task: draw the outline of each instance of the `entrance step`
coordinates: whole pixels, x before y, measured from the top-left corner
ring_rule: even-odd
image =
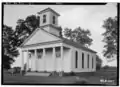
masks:
[[[50,76],[51,73],[49,72],[28,72],[24,75],[27,76],[47,76],[45,77]]]

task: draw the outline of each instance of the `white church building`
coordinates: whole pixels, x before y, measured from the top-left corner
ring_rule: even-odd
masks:
[[[40,72],[45,72],[43,71],[50,72],[54,72],[52,71],[61,72],[91,72],[96,71],[96,52],[92,50],[81,45],[80,44],[64,38],[60,36],[61,29],[58,25],[58,17],[61,15],[59,14],[50,8],[47,8],[43,10],[39,12],[38,11],[39,18],[40,24],[39,22],[40,27],[35,30],[21,45],[20,47],[21,51],[20,54],[22,55],[21,58],[21,69],[24,70],[25,63],[26,65],[26,71],[33,72],[35,71]]]

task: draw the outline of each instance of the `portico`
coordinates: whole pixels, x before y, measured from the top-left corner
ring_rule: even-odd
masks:
[[[27,47],[22,49],[22,69],[23,71],[25,66],[26,68],[25,72],[26,71],[36,71],[41,72],[45,71],[50,72],[55,71],[59,72],[64,71],[64,65],[63,67],[64,63],[63,65],[64,61],[64,57],[63,55],[65,54],[66,50],[70,50],[70,48],[66,47],[61,44],[62,45],[53,45],[51,48],[49,44],[48,47],[46,44],[46,47],[39,46],[39,48],[34,47],[32,48]],[[27,60],[25,64],[24,61],[24,57],[23,55],[25,51],[27,55],[26,61]]]

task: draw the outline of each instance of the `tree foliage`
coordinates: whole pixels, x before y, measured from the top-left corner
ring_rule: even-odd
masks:
[[[105,42],[104,48],[105,48],[103,52],[105,57],[109,58],[114,57],[115,54],[116,56],[117,52],[117,43],[118,39],[116,38],[118,38],[117,33],[118,35],[117,28],[118,30],[117,23],[117,17],[112,18],[110,17],[104,21],[103,27],[105,30],[106,31],[102,34],[104,37],[103,42]]]
[[[21,45],[22,42],[35,30],[39,25],[39,21],[38,17],[34,15],[29,15],[31,16],[27,16],[25,20],[21,19],[18,19],[15,31],[15,33],[17,40],[17,46]]]
[[[79,43],[82,44],[82,45],[87,47],[91,45],[93,40],[90,38],[91,34],[92,33],[88,30],[89,29],[85,30],[80,27],[77,28],[73,30],[68,28],[65,28],[64,32],[64,36],[69,39],[71,40]]]
[[[12,64],[14,60],[14,57],[17,57],[19,54],[17,48],[16,44],[15,46],[16,42],[15,43],[16,40],[13,29],[12,28],[5,25],[3,25],[2,41],[3,46],[2,47],[3,51],[1,52],[3,52],[2,57],[3,55],[2,59],[3,57],[3,68],[7,68],[6,69],[10,68],[10,64]]]
[[[100,57],[97,55],[96,56],[96,70],[99,70],[100,69],[102,65],[102,61]]]

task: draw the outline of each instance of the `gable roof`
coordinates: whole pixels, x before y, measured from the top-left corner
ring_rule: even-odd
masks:
[[[49,34],[50,35],[51,35],[59,39],[60,41],[61,39],[61,42],[65,43],[74,47],[79,48],[83,50],[88,51],[93,53],[97,53],[98,52],[94,51],[93,50],[82,45],[81,44],[70,40],[62,37],[60,37],[48,32],[48,31],[45,30],[40,27],[41,28],[37,28],[25,41],[19,46],[21,47],[35,34],[37,34],[35,33],[39,30],[41,30]],[[38,44],[37,42],[36,44]]]
[[[52,9],[48,7],[48,8],[45,9],[37,13],[39,14],[49,11],[50,11],[54,13],[58,16],[59,16],[61,15]]]
[[[97,52],[92,50],[89,48],[83,46],[79,43],[69,40],[65,38],[63,38],[63,43],[64,43],[68,44],[77,48],[80,48],[86,51],[92,52],[93,53],[97,53]]]
[[[80,48],[86,51],[92,52],[93,53],[97,53],[97,52],[91,49],[84,46],[79,43],[75,42],[65,38],[57,36],[53,34],[48,32],[49,31],[45,31],[43,28],[44,31],[57,37],[61,39],[63,43],[64,43],[68,44],[77,48]]]

